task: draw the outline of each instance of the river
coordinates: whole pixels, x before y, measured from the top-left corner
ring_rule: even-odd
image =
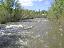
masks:
[[[34,18],[36,19],[31,19],[23,20],[20,22],[10,22],[3,25],[0,25],[0,48],[48,48],[48,44],[47,40],[48,36],[47,38],[48,32],[50,32],[52,29],[51,24],[47,18]]]

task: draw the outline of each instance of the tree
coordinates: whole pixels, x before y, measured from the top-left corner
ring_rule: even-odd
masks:
[[[50,16],[54,17],[54,16],[58,19],[60,17],[64,15],[62,15],[64,11],[64,0],[54,0],[53,4],[52,5],[52,6],[48,12],[48,16]]]
[[[4,0],[2,3],[1,1],[0,10],[1,11],[3,12],[0,12],[0,19],[1,17],[0,22],[3,23],[13,21],[18,21],[20,19],[21,15],[20,16],[21,12],[20,14],[21,10],[21,7],[19,3],[18,4],[18,0]]]
[[[0,7],[0,23],[5,23],[7,21],[6,16],[8,12],[7,11],[5,8],[5,6],[2,0]]]
[[[19,17],[21,13],[20,14],[21,8],[21,7],[19,3],[18,4],[18,0],[17,1],[15,0],[6,0],[6,10],[9,12],[10,18],[8,18],[12,20],[10,21],[17,21],[21,18]]]

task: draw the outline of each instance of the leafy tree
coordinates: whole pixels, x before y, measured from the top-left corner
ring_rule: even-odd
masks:
[[[20,16],[21,12],[20,14],[21,10],[21,8],[19,2],[18,4],[18,0],[17,1],[15,0],[4,0],[2,3],[1,1],[0,10],[1,11],[3,12],[0,12],[0,16],[1,20],[0,18],[0,23],[4,23],[12,21],[18,21],[20,19],[21,15]]]
[[[20,12],[20,3],[19,5],[18,0],[17,1],[15,0],[6,0],[6,9],[9,13],[10,17],[9,20],[11,17],[11,21],[19,21],[17,20],[21,18],[19,17],[21,13]]]
[[[48,12],[48,16],[55,17],[58,19],[60,17],[64,15],[62,15],[64,11],[64,0],[54,0],[53,4],[52,5],[52,6]]]

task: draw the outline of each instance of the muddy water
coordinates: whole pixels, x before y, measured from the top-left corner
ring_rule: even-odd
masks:
[[[48,42],[46,42],[48,31],[49,33],[52,29],[50,22],[49,23],[48,19],[42,18],[36,18],[34,19],[24,20],[21,22],[10,22],[4,25],[0,25],[1,26],[0,29],[0,48],[48,48]]]

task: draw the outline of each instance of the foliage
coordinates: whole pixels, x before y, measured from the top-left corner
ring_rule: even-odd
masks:
[[[46,13],[47,15],[47,11],[44,10],[40,11],[41,10],[38,11],[25,9],[22,9],[22,14],[21,12],[22,16],[22,19],[26,19],[33,18],[38,18],[39,16],[39,18],[47,16]],[[44,15],[41,14],[46,14]]]
[[[51,8],[50,8],[48,12],[48,16],[51,16],[52,18],[55,17],[58,19],[59,18],[62,16],[63,16],[64,10],[64,0],[54,0],[54,1]]]
[[[53,20],[52,22],[53,28],[52,32],[50,32],[48,33],[49,41],[48,40],[49,44],[49,48],[64,48],[63,44],[64,46],[64,40],[63,42],[64,38],[64,32],[63,34],[64,30],[63,31],[64,27],[63,29],[64,25],[62,24],[64,24],[63,19],[64,21],[64,0],[54,0],[54,1],[51,8],[49,9],[48,14],[48,18],[52,18]],[[54,18],[55,18],[56,19],[54,19]]]
[[[1,3],[0,8],[0,16],[1,20],[0,18],[0,23],[4,23],[13,21],[17,21],[21,18],[18,16],[21,16],[20,13],[21,15],[20,10],[20,3],[19,5],[18,0],[17,1],[15,0],[5,0],[5,1]]]
[[[20,3],[19,4],[18,0],[3,0],[5,1],[2,0],[1,4],[0,2],[0,23],[12,22],[16,22],[23,19],[27,19],[32,18],[30,19],[35,18],[40,17],[38,18],[42,17],[46,18],[47,16],[47,11],[44,10],[40,11],[41,10],[38,11],[25,9],[21,8]]]

